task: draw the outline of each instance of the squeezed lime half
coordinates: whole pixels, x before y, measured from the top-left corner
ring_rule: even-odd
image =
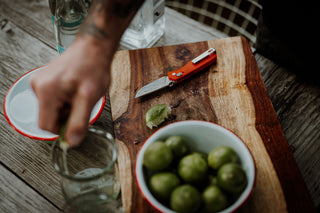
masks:
[[[59,145],[62,150],[65,151],[69,148],[69,144],[65,141],[65,133],[67,124],[65,121],[61,127],[59,131]]]
[[[146,113],[145,118],[146,125],[151,129],[154,127],[156,127],[160,124],[166,119],[167,119],[169,115],[171,112],[171,108],[165,104],[160,104],[150,107]]]

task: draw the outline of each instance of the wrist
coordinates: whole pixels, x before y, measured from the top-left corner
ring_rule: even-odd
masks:
[[[89,54],[93,56],[103,56],[108,62],[109,60],[111,65],[111,63],[113,56],[117,50],[119,41],[116,41],[110,38],[105,39],[101,40],[95,38],[89,35],[81,35],[83,36],[78,36],[75,41],[76,45],[80,47],[81,51],[85,51]]]
[[[121,37],[123,33],[130,23],[136,12],[141,5],[144,0],[128,0],[124,1],[120,0],[112,1],[104,0],[102,1],[94,1],[89,11],[88,15],[82,24],[79,31],[78,36],[80,38],[84,38],[93,43],[100,45],[110,48],[114,51],[116,50],[120,41]]]

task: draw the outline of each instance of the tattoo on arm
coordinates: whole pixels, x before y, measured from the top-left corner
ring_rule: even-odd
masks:
[[[110,37],[108,33],[103,29],[98,27],[95,22],[95,14],[93,13],[101,14],[105,8],[105,0],[94,0],[89,11],[88,16],[87,16],[85,21],[81,26],[79,30],[79,34],[80,36],[86,34],[90,35],[99,40],[102,40]]]
[[[102,39],[110,38],[110,36],[106,30],[101,27],[97,26],[96,22],[95,21],[96,16],[102,15],[104,13],[110,13],[118,17],[123,19],[127,18],[131,15],[132,16],[137,11],[144,1],[145,0],[94,0],[92,4],[87,17],[85,21],[82,25],[79,30],[79,34],[80,36],[86,34],[88,34],[99,40],[104,40]],[[110,2],[107,1],[112,1]]]
[[[85,32],[88,34],[92,35],[94,37],[99,40],[102,40],[106,38],[110,38],[109,37],[108,33],[104,30],[100,28],[93,22],[89,25],[89,26],[85,28]]]
[[[79,34],[80,36],[86,34],[88,34],[92,36],[98,40],[102,40],[110,37],[108,33],[103,29],[98,27],[92,17],[88,17],[86,21],[81,26],[79,30]]]

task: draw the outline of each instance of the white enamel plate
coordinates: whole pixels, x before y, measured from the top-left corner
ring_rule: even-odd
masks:
[[[11,87],[8,91],[5,98],[3,108],[4,106],[4,113],[7,120],[12,127],[21,134],[30,138],[40,140],[48,141],[52,140],[56,140],[58,136],[47,131],[41,130],[38,126],[38,101],[36,96],[33,91],[29,82],[30,76],[36,72],[40,71],[43,68],[41,67],[35,69],[28,72],[20,77]],[[93,109],[91,113],[90,120],[90,124],[94,123],[102,112],[105,104],[106,98],[104,95],[96,104]]]

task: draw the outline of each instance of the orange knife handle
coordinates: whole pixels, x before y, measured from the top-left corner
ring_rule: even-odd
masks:
[[[204,69],[215,62],[217,60],[217,56],[215,51],[210,54],[209,54],[195,63],[193,61],[197,59],[197,58],[189,62],[184,66],[174,71],[168,72],[168,78],[176,83],[178,83],[195,74]]]

